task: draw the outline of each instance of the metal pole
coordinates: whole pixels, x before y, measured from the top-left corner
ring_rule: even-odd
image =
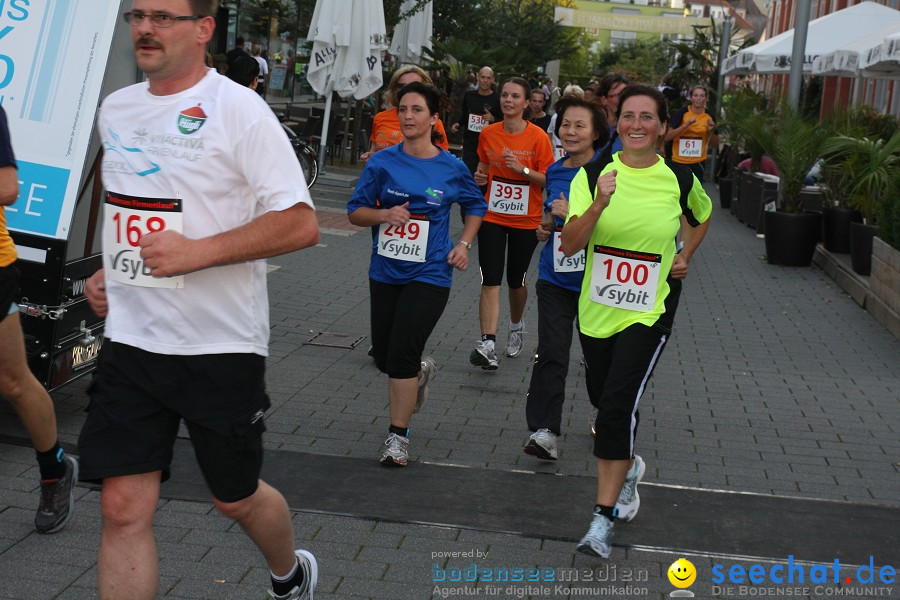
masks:
[[[721,118],[722,104],[722,99],[724,91],[724,84],[725,76],[722,72],[723,65],[727,57],[730,43],[732,19],[730,15],[726,15],[724,21],[720,40],[720,44],[718,65],[718,74],[716,92],[716,102],[714,116],[717,124]],[[716,172],[718,171],[717,164],[719,157],[717,148],[712,148],[711,153],[712,177],[706,176],[707,181],[714,181]]]
[[[800,95],[803,77],[803,69],[810,11],[811,0],[797,0],[796,18],[795,22],[789,82],[788,104],[795,109],[799,108]]]
[[[332,102],[335,73],[332,73],[329,77],[325,92],[326,98],[322,128],[321,141],[318,154],[319,161],[319,174],[322,175],[326,173],[327,138],[330,118],[332,110]]]

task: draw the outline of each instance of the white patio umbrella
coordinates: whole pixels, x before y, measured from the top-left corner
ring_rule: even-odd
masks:
[[[861,56],[860,63],[861,74],[866,77],[875,78],[888,78],[895,79],[900,78],[900,30],[883,37],[882,41]]]
[[[382,0],[317,0],[307,39],[314,40],[307,76],[310,85],[317,93],[325,96],[326,103],[323,121],[322,144],[327,142],[333,92],[344,98],[351,97],[363,99],[378,90],[383,84],[381,53],[385,47],[386,31]]]
[[[813,74],[855,77],[863,75],[862,68],[862,61],[873,53],[876,49],[880,50],[883,42],[890,35],[900,33],[900,21],[876,32],[864,35],[831,52],[819,56],[813,61],[812,70]]]
[[[423,53],[423,48],[431,49],[432,45],[431,40],[433,28],[433,4],[430,0],[418,11],[399,22],[395,28],[389,51],[391,55],[396,56],[400,64],[420,64]],[[406,13],[416,4],[416,0],[404,0],[400,10],[401,15]]]
[[[900,11],[871,1],[867,1],[824,16],[809,22],[807,36],[803,68],[804,73],[811,74],[813,62],[817,56],[833,51],[865,35],[871,35],[890,25],[900,23]],[[727,74],[737,74],[750,72],[763,73],[788,73],[790,69],[794,30],[791,29],[761,43],[742,50],[724,62],[723,71]]]

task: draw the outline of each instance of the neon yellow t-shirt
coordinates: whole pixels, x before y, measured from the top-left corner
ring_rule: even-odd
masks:
[[[653,325],[665,311],[664,302],[670,290],[666,281],[676,252],[675,240],[682,213],[679,184],[675,174],[660,156],[656,165],[641,169],[631,168],[620,162],[618,152],[600,174],[617,169],[616,190],[593,230],[587,248],[587,262],[579,300],[578,319],[581,332],[591,337],[608,338],[635,323]],[[581,216],[593,202],[585,171],[581,168],[571,184],[568,219]],[[713,205],[695,176],[687,200],[687,209],[698,223],[702,223],[709,219]]]

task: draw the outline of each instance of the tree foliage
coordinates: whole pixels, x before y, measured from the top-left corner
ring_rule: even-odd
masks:
[[[658,40],[639,40],[629,43],[616,45],[599,52],[595,73],[601,76],[611,72],[623,72],[636,81],[655,85],[659,83],[666,74],[668,67],[665,42]]]

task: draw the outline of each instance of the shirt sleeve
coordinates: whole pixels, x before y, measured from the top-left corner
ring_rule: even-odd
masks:
[[[582,167],[577,173],[570,186],[569,203],[569,210],[566,223],[574,217],[580,217],[590,206],[593,201],[588,182],[586,171]]]
[[[545,173],[550,166],[554,163],[554,157],[553,150],[550,143],[549,138],[543,130],[536,126],[537,130],[535,137],[536,143],[535,168],[539,171]]]
[[[449,151],[449,146],[447,134],[444,127],[443,123],[440,118],[439,118],[435,126],[435,131],[441,136],[441,140],[437,142],[437,146],[445,150]]]
[[[458,163],[458,197],[456,200],[462,207],[464,215],[474,215],[483,217],[487,210],[487,204],[479,188],[476,184],[472,175],[464,164],[455,157],[451,157]]]
[[[347,204],[347,215],[351,214],[362,207],[376,208],[378,206],[379,190],[380,186],[378,180],[379,164],[376,158],[380,153],[369,159],[361,174],[356,187],[350,199]]]
[[[685,109],[679,109],[672,117],[670,121],[670,127],[674,129],[675,128],[679,127],[682,123],[686,112]]]
[[[691,215],[685,215],[694,218],[698,224],[706,222],[710,218],[712,210],[712,203],[698,179],[694,176],[693,181],[693,185],[688,196],[687,205]]]

